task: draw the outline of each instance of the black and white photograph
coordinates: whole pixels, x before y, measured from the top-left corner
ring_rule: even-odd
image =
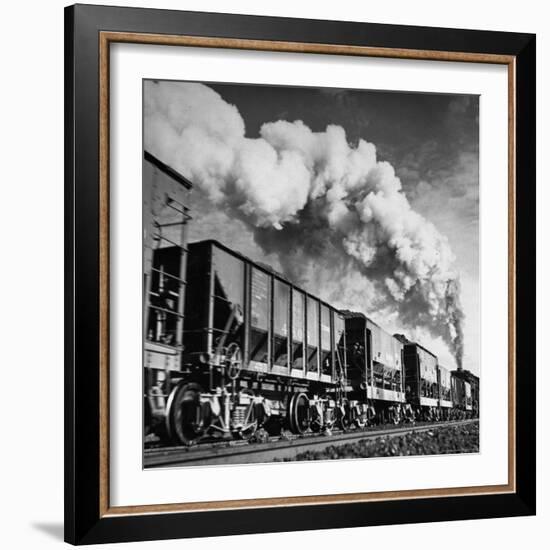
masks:
[[[388,91],[144,80],[143,85],[144,467],[159,467],[479,452],[479,98],[474,95],[429,94]]]
[[[67,545],[130,550],[235,550],[348,549],[465,550],[468,546],[502,550],[546,547],[550,521],[550,409],[547,405],[550,289],[550,163],[545,162],[550,148],[550,27],[545,3],[530,0],[504,10],[478,0],[461,0],[458,10],[430,0],[379,2],[254,2],[250,0],[104,0],[99,4],[33,0],[3,5],[3,211],[2,332],[4,373],[15,381],[3,391],[2,516],[0,547],[10,550],[55,550]]]

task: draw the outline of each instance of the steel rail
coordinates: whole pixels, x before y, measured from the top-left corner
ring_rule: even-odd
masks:
[[[479,422],[478,418],[465,420],[416,425],[408,425],[371,431],[353,431],[340,433],[332,435],[308,435],[291,439],[270,438],[268,442],[251,443],[244,441],[235,441],[220,443],[201,444],[189,447],[177,447],[146,449],[144,453],[144,468],[156,467],[233,464],[240,464],[254,462],[271,462],[277,459],[289,458],[308,450],[321,450],[333,445],[340,445],[356,441],[374,439],[387,436],[394,437],[411,433],[415,433]]]

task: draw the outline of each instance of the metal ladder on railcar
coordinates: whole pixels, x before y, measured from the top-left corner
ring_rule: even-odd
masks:
[[[145,333],[144,337],[145,351],[151,351],[151,347],[158,342],[174,351],[168,351],[165,363],[165,390],[161,391],[152,383],[147,384],[154,394],[150,394],[149,399],[153,414],[163,414],[166,401],[171,389],[171,371],[169,365],[168,356],[175,354],[181,356],[184,347],[183,340],[183,333],[186,286],[186,271],[188,250],[186,242],[186,225],[192,218],[187,207],[182,203],[167,195],[164,206],[176,212],[178,218],[162,223],[158,219],[154,219],[154,226],[157,230],[151,237],[152,242],[157,244],[153,249],[153,258],[149,273],[146,279],[144,320]],[[155,268],[155,253],[163,249],[162,243],[166,243],[180,250],[179,257],[179,275],[166,272],[161,264]],[[177,301],[176,309],[152,303],[162,300],[166,283],[165,279],[169,279],[175,286],[177,290],[170,289],[166,292]],[[169,315],[176,318],[172,341],[167,341],[166,322]],[[165,233],[164,229],[181,227],[180,242],[168,237]],[[150,334],[150,316],[152,312],[159,316],[158,328],[156,333]],[[158,288],[152,288],[153,273],[158,274]],[[157,348],[153,353],[161,353]]]

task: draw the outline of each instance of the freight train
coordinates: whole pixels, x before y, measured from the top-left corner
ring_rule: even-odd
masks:
[[[479,400],[479,379],[467,371],[444,369],[432,352],[400,335],[392,335],[361,313],[341,311],[298,286],[268,266],[253,261],[214,240],[188,243],[187,230],[192,217],[186,202],[193,183],[146,151],[143,161],[144,292],[143,296],[144,342],[144,429],[177,444],[194,444],[206,435],[246,439],[289,431],[297,434],[364,427],[376,423],[393,423],[477,416]]]

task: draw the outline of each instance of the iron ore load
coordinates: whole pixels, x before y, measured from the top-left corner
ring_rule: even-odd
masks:
[[[186,229],[192,218],[187,202],[193,183],[145,151],[143,216],[144,230],[144,413],[146,433],[154,433],[163,440],[179,444],[191,444],[206,436],[246,439],[289,431],[298,434],[362,428],[375,423],[395,423],[425,419],[433,420],[474,416],[479,409],[479,379],[467,371],[449,371],[438,364],[436,355],[400,335],[392,335],[361,313],[341,311],[299,287],[269,267],[253,261],[214,240],[187,243]]]

